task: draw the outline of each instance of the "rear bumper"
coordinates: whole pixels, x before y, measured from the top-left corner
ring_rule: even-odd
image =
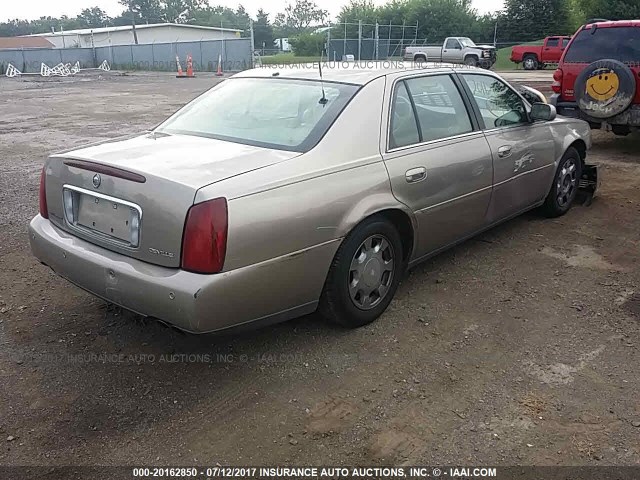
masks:
[[[157,318],[189,332],[200,333],[222,330],[257,321],[272,322],[282,321],[315,311],[332,257],[340,244],[338,240],[258,264],[215,275],[201,275],[179,269],[157,266],[107,250],[66,233],[38,215],[29,224],[29,238],[33,254],[56,273],[81,288],[107,301],[143,315]]]
[[[581,119],[587,121],[593,126],[600,126],[604,123],[611,125],[620,125],[634,127],[640,127],[640,105],[633,105],[622,113],[613,117],[606,119],[598,119],[587,115],[579,109],[577,102],[569,102],[561,100],[559,94],[553,94],[550,99],[550,103],[555,106],[558,114],[562,116]]]

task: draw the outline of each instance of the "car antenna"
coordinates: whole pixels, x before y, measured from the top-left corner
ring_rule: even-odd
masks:
[[[319,69],[319,73],[321,85],[322,95],[321,99],[319,100],[319,104],[323,105],[324,107],[328,102],[328,101],[326,97],[324,88],[322,70],[322,64],[324,47],[321,51],[320,60],[318,64]]]

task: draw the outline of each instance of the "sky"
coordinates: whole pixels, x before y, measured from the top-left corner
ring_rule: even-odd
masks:
[[[18,1],[6,0],[0,0],[0,21],[17,18],[30,20],[45,16],[57,17],[64,15],[71,17],[77,16],[82,9],[99,5],[109,16],[117,16],[122,12],[123,8],[117,0],[22,0]],[[269,2],[262,0],[209,0],[210,5],[221,5],[236,8],[239,3],[243,4],[245,8],[251,15],[255,15],[258,9],[262,8],[271,14],[271,18],[282,9],[287,0],[281,0]],[[472,0],[473,6],[482,13],[498,10],[503,7],[503,0]],[[329,11],[332,19],[338,14],[342,5],[346,4],[349,0],[315,0],[319,6]],[[385,0],[373,0],[377,4],[384,4]]]

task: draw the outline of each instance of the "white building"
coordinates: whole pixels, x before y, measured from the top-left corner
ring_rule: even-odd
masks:
[[[138,44],[185,42],[208,40],[235,39],[241,36],[242,30],[214,27],[169,23],[162,24],[144,24],[135,26]],[[135,43],[132,25],[124,26],[72,30],[62,32],[46,33],[30,35],[44,38],[53,44],[55,48],[84,47],[94,47],[128,45]]]

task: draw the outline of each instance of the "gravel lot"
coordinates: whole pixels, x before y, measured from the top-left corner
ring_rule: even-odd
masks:
[[[352,332],[330,326],[313,316],[236,336],[191,336],[118,310],[57,278],[30,255],[25,227],[37,211],[39,173],[47,153],[151,127],[218,80],[206,75],[187,81],[159,75],[112,76],[34,81],[1,79],[0,169],[0,465],[307,464],[433,464],[640,465],[639,345],[640,137],[619,138],[597,131],[590,160],[601,165],[604,185],[591,207],[576,206],[567,216],[549,221],[531,212],[431,260],[409,273],[387,313],[373,325]]]

